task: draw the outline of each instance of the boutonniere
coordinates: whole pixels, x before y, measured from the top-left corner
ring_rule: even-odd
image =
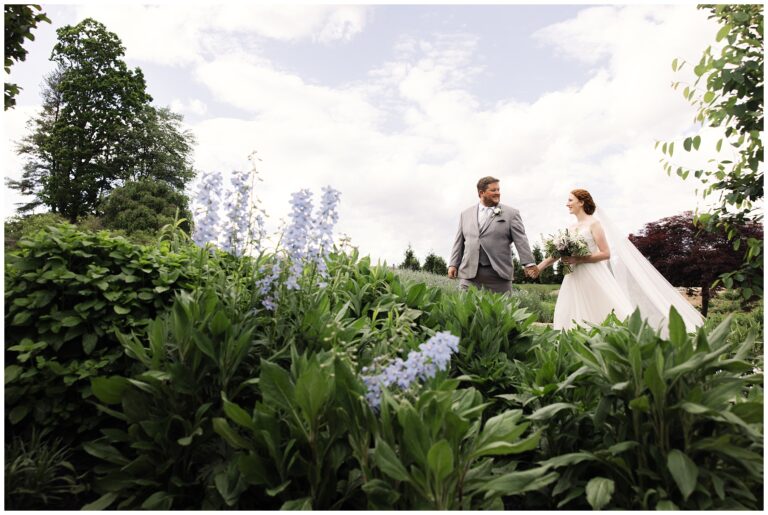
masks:
[[[500,214],[502,210],[501,209],[501,208],[497,206],[498,207],[494,207],[492,211],[492,216],[496,216]]]

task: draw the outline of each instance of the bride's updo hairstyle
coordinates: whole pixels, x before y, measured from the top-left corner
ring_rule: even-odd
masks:
[[[580,201],[583,202],[583,207],[584,211],[587,215],[591,215],[595,212],[596,206],[593,200],[591,194],[587,190],[581,189],[576,189],[570,192]]]

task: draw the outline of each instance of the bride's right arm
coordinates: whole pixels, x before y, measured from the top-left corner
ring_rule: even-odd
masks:
[[[557,259],[552,257],[547,258],[537,265],[539,272],[540,273],[547,268],[553,264]]]

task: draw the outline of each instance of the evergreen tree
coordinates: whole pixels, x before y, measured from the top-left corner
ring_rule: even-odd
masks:
[[[123,230],[129,234],[139,231],[150,233],[156,233],[165,225],[174,223],[177,214],[187,220],[181,223],[180,228],[189,234],[191,215],[188,207],[189,201],[184,194],[176,190],[167,183],[160,181],[143,180],[127,182],[124,186],[112,190],[102,206],[103,214],[101,219],[105,228]]]
[[[438,256],[431,251],[426,257],[422,269],[428,272],[439,275],[447,275],[447,265],[445,261],[442,257]]]
[[[404,269],[417,271],[421,270],[420,264],[414,253],[410,244],[405,252],[405,258],[403,262],[399,266],[400,269]]]

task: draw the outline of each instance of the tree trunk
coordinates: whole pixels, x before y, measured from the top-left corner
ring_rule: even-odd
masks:
[[[702,316],[706,318],[708,311],[708,306],[710,298],[710,288],[711,280],[705,280],[702,285],[701,290],[702,312]]]

